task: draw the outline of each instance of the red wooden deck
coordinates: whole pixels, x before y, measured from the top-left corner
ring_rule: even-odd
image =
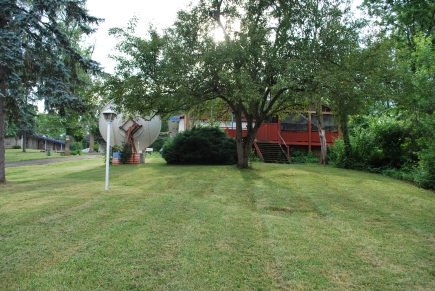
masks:
[[[279,143],[280,138],[279,133],[287,145],[307,146],[310,151],[312,146],[320,146],[320,140],[319,136],[318,131],[296,132],[280,130],[280,123],[268,123],[261,126],[258,131],[256,137],[257,142],[270,142]],[[337,138],[339,134],[338,132],[326,132],[326,139],[328,145],[332,145],[335,138]],[[228,136],[236,138],[236,130],[228,128],[225,131]],[[242,135],[246,135],[246,130],[244,130]],[[311,129],[311,126],[307,127]]]

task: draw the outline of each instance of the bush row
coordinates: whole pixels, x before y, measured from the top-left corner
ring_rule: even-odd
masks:
[[[390,119],[384,120],[372,120],[360,117],[355,119],[349,126],[350,144],[350,156],[346,156],[345,151],[345,145],[342,139],[335,140],[334,147],[330,147],[330,162],[338,167],[368,171],[378,173],[398,179],[412,182],[423,188],[435,189],[435,151],[434,140],[432,134],[427,126],[422,124],[418,125]]]

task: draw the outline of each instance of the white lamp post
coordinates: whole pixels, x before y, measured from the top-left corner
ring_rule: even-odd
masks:
[[[110,137],[111,131],[111,125],[112,121],[116,118],[117,114],[115,114],[117,113],[110,108],[101,113],[105,116],[104,117],[107,122],[107,139],[106,158],[106,179],[105,190],[108,190],[109,179],[109,175],[110,155],[110,143],[111,135]]]

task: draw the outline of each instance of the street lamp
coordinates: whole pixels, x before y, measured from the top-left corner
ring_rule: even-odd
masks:
[[[110,108],[106,110],[102,112],[102,113],[104,117],[107,122],[107,135],[106,162],[106,179],[105,190],[108,190],[109,178],[109,174],[110,154],[110,140],[111,126],[112,122],[116,117],[117,116],[116,112]]]
[[[68,135],[66,135],[65,140],[65,147],[64,152],[65,156],[70,156],[70,136]]]

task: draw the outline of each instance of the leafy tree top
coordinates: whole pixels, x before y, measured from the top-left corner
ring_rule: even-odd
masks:
[[[419,35],[426,37],[431,37],[433,42],[435,42],[435,4],[432,0],[410,1],[375,0],[374,0],[363,0],[363,7],[367,8],[370,15],[378,17],[378,21],[379,25],[393,34],[400,42],[405,43],[409,48],[414,48],[416,44],[414,38]]]
[[[78,111],[84,111],[84,100],[75,93],[76,85],[83,82],[79,72],[83,70],[92,73],[100,72],[99,64],[88,57],[76,46],[77,40],[82,34],[90,34],[96,30],[89,25],[97,24],[103,20],[89,15],[85,7],[86,1],[66,0],[37,0],[31,1],[1,0],[0,23],[0,62],[1,76],[5,84],[5,90],[0,90],[0,96],[5,95],[7,99],[7,111],[17,114],[17,108],[27,102],[22,100],[24,95],[30,98],[45,99],[46,110],[58,110],[62,114],[68,106]],[[26,91],[31,90],[32,94]]]
[[[348,10],[342,10],[343,1],[306,1],[297,5],[285,2],[267,1],[203,1],[187,11],[179,11],[177,21],[161,35],[151,27],[146,38],[137,37],[134,30],[137,19],[133,19],[126,29],[117,28],[110,31],[119,41],[117,48],[122,54],[114,57],[118,64],[115,73],[106,84],[111,95],[117,103],[130,110],[140,113],[158,110],[163,114],[174,111],[203,106],[207,107],[210,100],[220,100],[233,111],[260,122],[301,102],[301,95],[313,79],[315,72],[316,61],[326,60],[332,65],[347,46],[354,45],[350,38],[359,38],[355,32],[358,25],[345,17]],[[218,29],[222,30],[225,36],[225,41],[216,41],[213,36]]]

